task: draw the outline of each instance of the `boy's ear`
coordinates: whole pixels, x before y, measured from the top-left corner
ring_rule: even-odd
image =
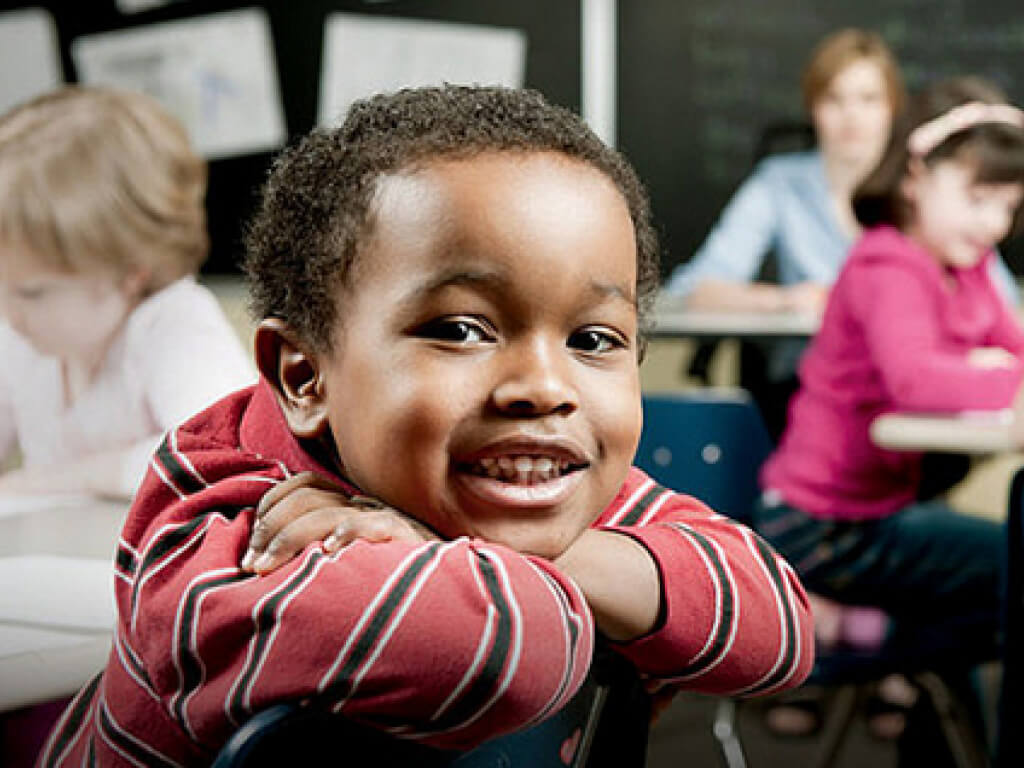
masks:
[[[277,318],[264,318],[255,330],[254,351],[257,366],[261,374],[274,389],[290,430],[296,437],[304,439],[318,439],[328,430],[328,412],[322,379],[320,360],[298,336],[286,322]]]

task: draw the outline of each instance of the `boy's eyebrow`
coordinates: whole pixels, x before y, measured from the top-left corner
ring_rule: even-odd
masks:
[[[465,285],[485,287],[491,290],[507,289],[509,279],[499,271],[459,267],[443,271],[413,289],[407,299],[423,298],[448,287]],[[634,291],[614,283],[591,280],[590,285],[591,292],[603,297],[617,298],[635,305]]]
[[[428,280],[415,287],[409,297],[413,299],[426,297],[448,287],[464,285],[477,285],[498,288],[503,286],[508,282],[498,271],[468,268],[462,266],[446,270],[434,275]]]

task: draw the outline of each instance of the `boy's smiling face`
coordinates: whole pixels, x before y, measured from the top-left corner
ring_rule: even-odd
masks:
[[[373,207],[373,234],[355,261],[348,288],[339,288],[338,313],[331,354],[319,360],[321,396],[343,473],[366,492],[418,518],[447,537],[469,534],[549,558],[561,553],[602,511],[623,483],[640,437],[641,421],[636,302],[636,248],[633,225],[624,199],[611,181],[593,167],[556,153],[489,152],[466,159],[435,161],[413,171],[382,178]]]

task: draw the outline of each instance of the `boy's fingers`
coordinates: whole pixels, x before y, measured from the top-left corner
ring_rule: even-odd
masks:
[[[336,508],[345,502],[336,492],[300,485],[291,489],[275,503],[266,507],[262,514],[257,509],[257,516],[250,537],[250,548],[261,552],[276,534],[286,526],[302,516],[313,514],[316,510],[326,508]]]
[[[310,471],[304,471],[282,481],[270,489],[261,499],[257,506],[256,516],[260,518],[269,512],[282,500],[299,489],[310,488],[333,492],[344,495],[343,489],[331,483],[324,478]]]
[[[417,542],[423,539],[414,535],[411,530],[392,514],[367,514],[364,510],[358,513],[349,515],[335,526],[331,533],[324,541],[324,547],[329,552],[334,552],[358,539],[367,541],[378,542],[397,540],[413,541]]]
[[[345,509],[322,507],[299,517],[291,521],[277,532],[261,552],[251,548],[243,561],[242,567],[260,574],[269,572],[290,560],[312,542],[319,541],[330,534],[338,523],[338,515],[351,514]]]

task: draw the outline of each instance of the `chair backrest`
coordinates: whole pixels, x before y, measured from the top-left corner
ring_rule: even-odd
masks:
[[[758,471],[773,447],[756,405],[744,390],[699,389],[676,393],[650,393],[643,396],[644,428],[634,463],[666,487],[697,497],[719,512],[739,520],[748,520],[753,505],[759,493]]]
[[[633,667],[625,659],[599,644],[590,672],[583,687],[566,706],[555,715],[530,729],[496,738],[468,752],[450,752],[430,748],[310,706],[284,702],[261,711],[244,723],[221,749],[211,768],[278,768],[282,765],[340,765],[348,767],[407,766],[422,768],[612,768],[645,764],[650,710],[649,700]]]

